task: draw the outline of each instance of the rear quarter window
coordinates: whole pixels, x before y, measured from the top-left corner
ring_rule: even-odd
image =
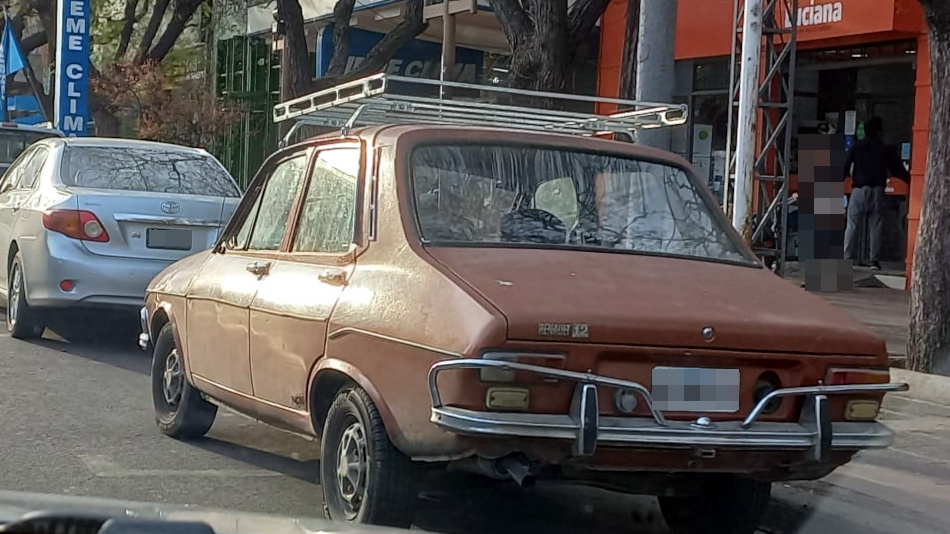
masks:
[[[144,148],[70,146],[65,151],[61,174],[64,185],[100,189],[150,192],[225,197],[240,197],[240,192],[233,180],[220,164],[210,156],[184,151]]]

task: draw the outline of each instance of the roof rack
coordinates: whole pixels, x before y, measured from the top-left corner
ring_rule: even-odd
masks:
[[[668,104],[525,90],[398,76],[381,73],[352,81],[278,104],[273,109],[274,122],[297,120],[283,140],[284,146],[299,126],[306,125],[340,127],[345,135],[356,125],[366,126],[392,124],[439,124],[484,126],[563,133],[586,136],[610,133],[630,134],[633,130],[685,124],[689,111],[685,104]],[[543,100],[555,108],[566,108],[580,104],[607,104],[616,106],[620,111],[609,115],[572,111],[559,111],[523,105],[524,100]]]

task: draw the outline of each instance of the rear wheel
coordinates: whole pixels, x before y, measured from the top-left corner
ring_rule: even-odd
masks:
[[[325,511],[328,519],[404,528],[411,526],[414,503],[417,496],[413,466],[410,459],[394,447],[388,436],[376,407],[365,391],[357,387],[343,389],[337,396],[330,408],[325,422],[321,445],[322,457],[320,469]]]
[[[702,491],[695,496],[685,497],[658,497],[660,509],[673,534],[753,534],[758,528],[770,501],[771,484],[727,475],[711,476],[700,484]]]
[[[173,437],[183,439],[201,437],[209,431],[215,419],[217,407],[202,398],[200,392],[188,383],[184,371],[180,352],[176,344],[171,324],[167,323],[161,330],[154,345],[151,373],[153,400],[157,425],[162,432]]]
[[[41,336],[46,327],[37,313],[31,309],[26,298],[26,283],[21,256],[18,251],[11,263],[8,272],[8,283],[6,317],[8,329],[12,337],[20,339],[27,339]]]

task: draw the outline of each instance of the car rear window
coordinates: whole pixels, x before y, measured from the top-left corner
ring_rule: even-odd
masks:
[[[186,194],[225,197],[239,197],[240,192],[225,169],[211,157],[191,152],[144,148],[71,146],[65,152],[61,176],[65,185],[101,189]]]
[[[10,130],[4,129],[0,131],[0,164],[7,165],[11,164],[23,151],[33,143],[44,138],[56,137],[56,134],[50,133],[35,132],[26,130]]]

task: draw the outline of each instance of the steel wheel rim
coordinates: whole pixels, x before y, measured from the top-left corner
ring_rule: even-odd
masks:
[[[166,358],[162,375],[162,389],[165,402],[171,407],[176,406],[180,401],[183,390],[184,379],[180,359],[178,355],[177,349],[173,349]]]
[[[336,457],[337,464],[336,469],[338,492],[342,500],[345,515],[347,520],[351,520],[358,515],[365,495],[367,474],[369,465],[367,457],[366,436],[363,426],[359,421],[354,421],[343,431]]]
[[[14,262],[10,291],[10,297],[8,305],[8,314],[11,324],[15,324],[19,308],[20,294],[22,290],[22,276],[20,268],[18,264]]]

